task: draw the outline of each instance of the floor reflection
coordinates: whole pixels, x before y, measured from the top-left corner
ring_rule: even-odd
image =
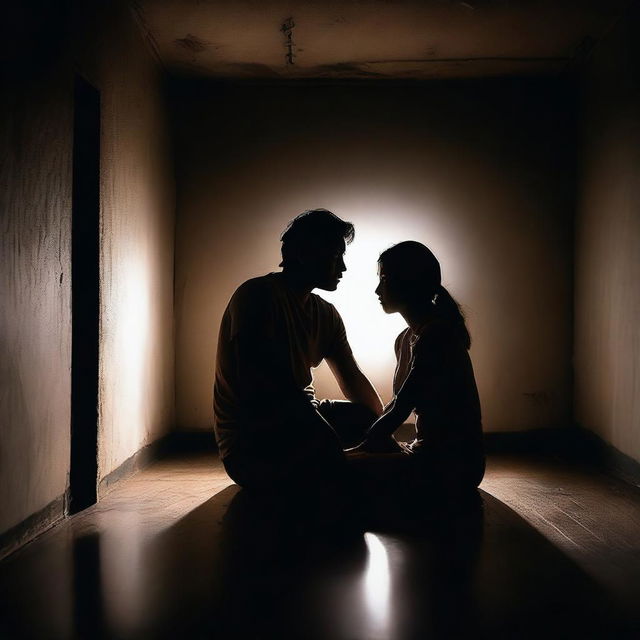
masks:
[[[293,509],[283,511],[256,500],[234,487],[197,508],[156,542],[158,562],[170,562],[165,571],[167,578],[180,570],[180,588],[173,598],[154,607],[174,623],[180,620],[180,633],[197,633],[226,638],[410,638],[436,634],[440,628],[463,628],[457,621],[471,622],[472,582],[482,528],[482,509],[469,510],[445,523],[441,517],[405,522],[403,527],[387,526],[385,530],[367,531],[360,519],[340,522]]]
[[[364,537],[368,552],[368,558],[363,578],[363,596],[368,616],[370,631],[369,637],[390,637],[390,599],[391,571],[388,554],[382,537],[370,532],[365,532]]]
[[[134,512],[117,513],[100,529],[90,522],[71,533],[63,529],[0,565],[0,632],[9,638],[105,638],[140,639],[211,638],[391,639],[515,637],[519,638],[626,637],[619,614],[603,592],[581,569],[507,506],[488,494],[462,509],[444,512],[430,509],[370,525],[358,519],[336,519],[296,504],[285,510],[253,499],[235,486],[224,489],[163,531],[150,531]]]
[[[97,639],[111,637],[104,613],[102,583],[102,567],[100,551],[100,534],[95,531],[76,538],[73,543],[73,592],[74,596],[73,609],[73,617],[76,638],[93,638]]]

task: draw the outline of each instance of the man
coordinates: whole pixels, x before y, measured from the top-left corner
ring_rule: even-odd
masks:
[[[360,441],[365,431],[383,410],[380,398],[353,358],[341,317],[332,304],[312,293],[313,289],[335,290],[346,268],[343,258],[347,245],[354,237],[354,226],[324,209],[304,211],[289,223],[282,236],[282,271],[251,279],[240,286],[232,296],[222,319],[219,336],[214,389],[215,434],[222,460],[229,475],[237,483],[252,490],[281,491],[293,486],[302,487],[331,483],[344,472],[345,461],[343,447]],[[317,400],[312,384],[311,368],[319,365],[325,359],[349,402]]]

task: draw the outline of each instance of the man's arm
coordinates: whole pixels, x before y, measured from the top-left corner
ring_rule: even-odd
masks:
[[[383,410],[383,404],[377,392],[371,383],[358,366],[353,356],[350,352],[343,351],[338,355],[327,357],[327,362],[339,385],[346,398],[352,402],[362,404],[369,408],[376,416],[380,416]]]

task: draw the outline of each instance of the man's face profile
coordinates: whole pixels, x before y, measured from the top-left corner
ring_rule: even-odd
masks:
[[[315,288],[331,291],[336,290],[342,275],[347,270],[344,261],[344,254],[346,250],[346,245],[344,239],[323,243],[314,243],[307,247],[300,255],[300,260],[308,278]]]

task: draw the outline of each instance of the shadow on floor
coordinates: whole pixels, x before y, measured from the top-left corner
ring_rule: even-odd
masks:
[[[570,559],[506,505],[484,491],[476,505],[445,518],[438,512],[419,518],[398,518],[363,529],[354,521],[345,526],[300,505],[284,513],[254,500],[234,486],[218,493],[161,533],[152,533],[129,514],[116,513],[99,536],[95,524],[75,533],[64,529],[0,566],[0,632],[3,638],[111,638],[126,639],[223,638],[380,639],[467,638],[612,638],[637,637],[604,591]]]
[[[156,594],[154,636],[170,638],[182,633],[194,637],[246,638],[374,638],[491,637],[528,638],[551,637],[623,637],[626,631],[613,602],[581,569],[507,506],[482,491],[480,504],[445,520],[436,513],[418,520],[405,518],[397,528],[388,522],[367,532],[351,523],[341,528],[330,522],[298,517],[297,511],[279,515],[232,486],[191,512],[154,543],[154,563],[159,571]]]

